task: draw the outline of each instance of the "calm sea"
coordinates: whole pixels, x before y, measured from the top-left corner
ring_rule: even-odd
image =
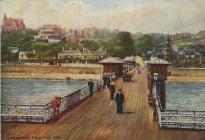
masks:
[[[87,85],[87,81],[81,80],[48,80],[28,79],[1,79],[1,103],[4,104],[45,104],[49,102],[56,96],[65,96],[70,94],[78,89],[83,87]],[[205,110],[205,83],[166,83],[166,101],[167,109],[179,109],[200,110]]]
[[[197,110],[205,110],[205,83],[166,83],[166,101],[167,109],[180,109]]]
[[[1,103],[4,104],[46,104],[52,100],[56,96],[64,96],[68,95],[81,88],[87,85],[87,81],[83,80],[68,80],[70,81],[64,80],[48,80],[28,79],[1,79]]]

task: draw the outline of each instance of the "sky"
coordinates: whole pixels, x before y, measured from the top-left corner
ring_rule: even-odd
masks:
[[[1,0],[1,19],[4,12],[8,17],[23,18],[26,25],[25,27],[36,28],[44,24],[56,24],[66,28],[82,28],[89,27],[108,28],[112,30],[117,29],[127,31],[134,33],[140,32],[147,33],[153,33],[155,32],[162,33],[191,32],[196,33],[201,30],[205,30],[205,0]]]

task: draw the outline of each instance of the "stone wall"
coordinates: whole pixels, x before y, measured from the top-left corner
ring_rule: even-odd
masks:
[[[2,73],[14,72],[17,73],[46,73],[44,74],[51,73],[65,73],[82,74],[99,74],[102,69],[103,68],[97,67],[79,67],[59,66],[50,66],[30,65],[2,65],[1,67]]]

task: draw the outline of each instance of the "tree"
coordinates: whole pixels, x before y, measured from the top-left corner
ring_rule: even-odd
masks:
[[[127,56],[134,55],[135,55],[134,41],[132,40],[131,35],[129,32],[126,32],[122,31],[124,32],[119,32],[112,42],[111,45],[112,43],[111,48],[111,53],[115,56],[117,56],[123,58]]]
[[[94,51],[100,48],[100,45],[94,40],[85,40],[83,41],[82,42],[82,47],[87,48],[92,51]]]
[[[16,31],[12,31],[10,32],[5,32],[7,33],[2,32],[1,39],[1,51],[2,57],[1,61],[4,62],[8,60],[11,61],[17,61],[18,59],[18,53],[14,54],[8,51],[8,48],[11,47],[17,47],[22,50],[31,50],[32,42],[30,41],[34,39],[33,38],[34,33],[32,32],[24,32]]]
[[[146,34],[142,36],[135,40],[135,46],[136,52],[139,56],[140,55],[143,53],[147,53],[145,52],[150,51],[154,49],[156,41],[155,43],[155,41],[153,37],[149,35]]]

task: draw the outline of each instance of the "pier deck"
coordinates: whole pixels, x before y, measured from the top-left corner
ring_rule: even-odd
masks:
[[[123,91],[125,92],[124,114],[120,115],[116,113],[116,105],[114,101],[110,101],[108,89],[101,92],[96,93],[92,98],[87,99],[87,100],[68,112],[62,114],[58,121],[53,121],[49,122],[46,124],[36,124],[14,123],[2,123],[2,139],[5,140],[21,138],[29,139],[33,140],[38,139],[42,140],[46,139],[46,137],[52,140],[96,140],[205,140],[205,131],[172,130],[162,130],[158,128],[158,122],[152,122],[152,109],[148,106],[147,99],[147,76],[145,71],[141,74],[135,74],[131,82],[122,82],[122,78],[117,81],[117,86],[123,87]]]

